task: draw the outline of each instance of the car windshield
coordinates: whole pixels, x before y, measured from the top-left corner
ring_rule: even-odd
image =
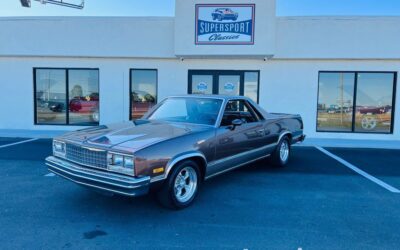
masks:
[[[175,122],[179,122],[199,124],[210,125],[215,125],[221,108],[222,103],[222,99],[207,98],[179,97],[169,98],[162,102],[158,108],[149,115],[148,120],[159,120]]]

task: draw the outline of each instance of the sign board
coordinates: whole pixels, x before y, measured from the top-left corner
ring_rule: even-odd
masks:
[[[196,21],[195,34],[195,45],[254,45],[255,13],[255,4],[196,4],[196,10],[195,17]]]

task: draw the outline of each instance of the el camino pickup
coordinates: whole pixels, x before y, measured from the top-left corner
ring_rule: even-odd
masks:
[[[100,191],[129,196],[144,195],[151,191],[156,193],[161,204],[169,208],[178,209],[184,208],[192,204],[198,193],[200,187],[206,179],[247,164],[265,158],[270,158],[271,162],[278,166],[285,166],[289,161],[292,144],[304,141],[302,118],[298,115],[268,113],[251,100],[245,97],[191,95],[170,97],[159,103],[140,119],[133,121],[114,125],[94,127],[70,133],[53,140],[53,155],[45,159],[50,171],[75,183]]]

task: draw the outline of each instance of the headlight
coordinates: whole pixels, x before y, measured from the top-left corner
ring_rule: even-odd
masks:
[[[116,153],[108,153],[107,157],[108,165],[108,170],[115,172],[117,172],[130,175],[134,175],[134,160],[133,156],[124,155]]]
[[[60,142],[60,141],[53,140],[53,155],[63,157],[65,157],[66,151],[66,147],[64,142]]]

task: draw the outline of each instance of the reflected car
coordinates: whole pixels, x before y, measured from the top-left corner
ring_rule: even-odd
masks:
[[[53,140],[53,155],[46,158],[46,163],[50,171],[70,181],[98,191],[128,196],[137,196],[154,192],[162,206],[174,209],[184,208],[192,204],[205,180],[255,161],[268,158],[272,164],[283,167],[288,163],[291,153],[291,145],[305,140],[302,118],[298,115],[270,113],[265,111],[250,99],[245,97],[202,95],[168,97],[154,107],[140,119],[134,121],[104,126],[93,127],[68,133]]]
[[[69,103],[69,108],[70,112],[77,113],[88,114],[90,115],[90,119],[94,122],[99,122],[99,111],[98,113],[99,107],[99,98],[97,94],[91,94],[93,95],[82,97],[78,96],[71,99]]]
[[[216,8],[212,14],[212,19],[215,20],[221,21],[226,20],[231,20],[236,21],[238,18],[238,13],[229,8]]]
[[[369,115],[384,114],[390,112],[391,112],[391,106],[387,105],[387,106],[380,107],[372,106],[367,106],[359,107],[358,110],[360,114],[371,114]]]
[[[343,113],[347,113],[351,112],[351,109],[348,107],[343,107],[343,109],[338,105],[330,105],[330,107],[325,111],[330,114],[341,113],[343,110]]]

